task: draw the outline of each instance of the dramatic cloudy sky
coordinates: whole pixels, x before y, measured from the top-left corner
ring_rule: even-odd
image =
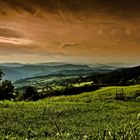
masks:
[[[29,63],[55,61],[60,61],[80,63],[140,63],[140,4],[139,0],[73,0],[67,1],[69,0],[0,0],[0,62],[20,62]]]

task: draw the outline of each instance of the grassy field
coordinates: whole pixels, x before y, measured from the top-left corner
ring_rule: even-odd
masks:
[[[90,85],[94,82],[84,82],[80,83],[74,84],[72,85],[76,87],[81,87],[86,85]]]
[[[140,100],[130,101],[123,101],[115,100],[115,93],[122,93],[126,95],[131,95],[135,92],[140,90],[140,85],[135,86],[123,87],[106,87],[96,91],[84,93],[78,95],[53,97],[37,101],[38,102],[20,102],[4,101],[0,101],[0,140],[26,140],[30,139],[35,140],[69,140],[132,140],[140,140]]]

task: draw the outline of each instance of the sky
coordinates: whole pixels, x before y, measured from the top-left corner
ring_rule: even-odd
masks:
[[[0,0],[0,63],[11,62],[31,63],[46,62],[58,62],[81,63],[86,63],[90,64],[99,63],[134,63],[139,64],[140,60],[140,8],[139,10],[140,4],[139,0],[119,0],[115,1],[109,0],[73,0],[69,1],[65,0],[47,0],[49,1],[41,0]]]

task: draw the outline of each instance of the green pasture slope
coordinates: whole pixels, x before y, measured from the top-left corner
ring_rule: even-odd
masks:
[[[138,96],[135,100],[130,100],[123,101],[119,100],[115,100],[115,95],[121,93],[121,92],[127,96],[131,96],[133,93],[140,91],[140,84],[135,86],[123,87],[106,87],[99,90],[87,93],[83,93],[78,95],[53,97],[37,101],[38,102],[20,102],[4,101],[0,101],[0,140],[62,140],[123,140],[140,140],[140,100]]]

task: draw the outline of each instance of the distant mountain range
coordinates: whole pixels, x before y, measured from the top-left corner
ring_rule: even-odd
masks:
[[[4,73],[6,75],[2,78],[7,79],[14,81],[21,79],[29,78],[34,77],[46,75],[56,74],[71,75],[79,75],[95,73],[99,72],[102,73],[106,73],[114,70],[115,69],[119,68],[118,66],[104,65],[89,65],[73,64],[61,63],[54,62],[50,63],[46,63],[30,64],[12,63],[6,63],[0,64],[0,71],[1,69]]]

